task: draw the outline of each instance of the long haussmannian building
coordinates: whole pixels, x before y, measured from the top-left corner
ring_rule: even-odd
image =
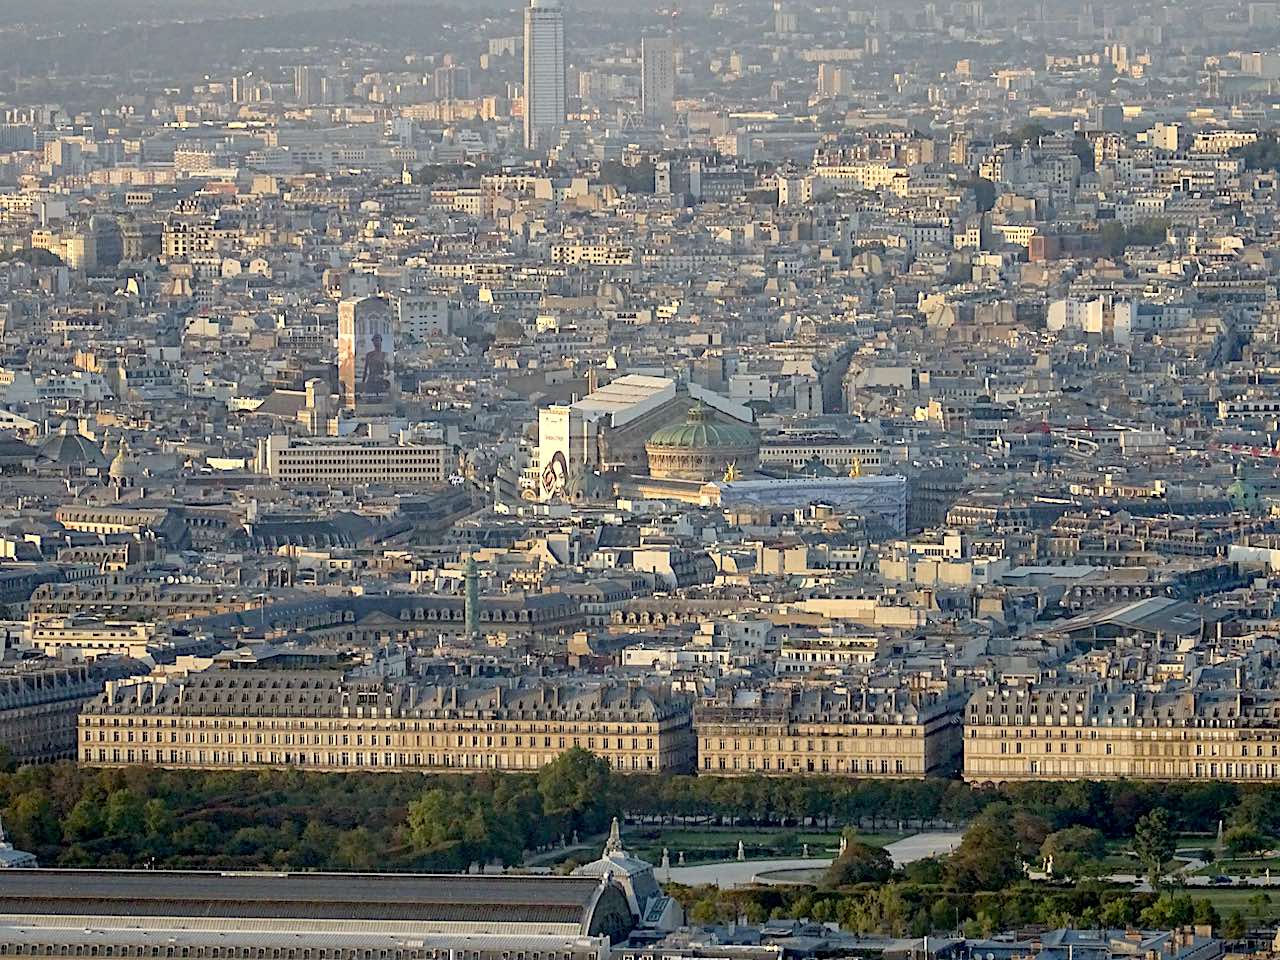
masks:
[[[840,690],[817,687],[781,687],[762,690],[736,690],[697,709],[695,726],[698,739],[699,770],[716,775],[812,773],[898,779],[953,775],[960,766],[961,741],[958,713],[960,703],[953,694],[935,691],[891,690]]]
[[[87,664],[37,669],[12,669],[0,674],[0,739],[14,760],[21,762],[47,762],[74,755],[74,719],[82,703],[98,694],[103,686],[103,678],[94,674]]]
[[[0,670],[0,741],[15,761],[22,763],[41,763],[76,757],[76,718],[83,704],[99,696],[108,681],[140,672],[145,668],[141,663],[107,656],[92,664],[82,663],[59,664],[49,661],[40,661],[35,664],[19,664]]]
[[[425,683],[399,680],[353,678],[335,670],[210,670],[182,677],[107,680],[105,692],[83,704],[74,728],[75,754],[84,765],[224,769],[291,767],[320,771],[535,771],[575,746],[593,752],[621,773],[700,772],[714,776],[823,775],[891,779],[955,776],[980,785],[1033,780],[1110,779],[1280,781],[1280,691],[1224,683],[1216,675],[1171,682],[1156,690],[1114,680],[1018,682],[982,688],[969,695],[952,686],[866,687],[788,684],[730,690],[697,704],[665,685],[578,678]],[[73,715],[66,714],[67,745],[49,740],[55,718],[27,692],[8,719],[25,733],[23,756],[45,760],[70,747]],[[85,697],[82,693],[59,702],[57,710],[73,710]]]
[[[1097,779],[1272,781],[1280,777],[1280,691],[1190,683],[1155,692],[1127,685],[1114,689],[1105,682],[999,686],[981,689],[970,697],[965,713],[964,780],[995,784],[1011,781]]]
[[[79,718],[79,759],[96,767],[142,764],[179,768],[226,769],[291,766],[320,771],[537,770],[570,748],[580,747],[603,757],[618,771],[667,772],[692,770],[695,753],[690,703],[666,688],[607,682],[590,684],[541,681],[530,685],[472,684],[429,686],[373,680],[353,680],[329,671],[210,671],[180,679],[109,685],[101,697],[85,706]]]

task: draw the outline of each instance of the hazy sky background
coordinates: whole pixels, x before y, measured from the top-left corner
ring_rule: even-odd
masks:
[[[218,19],[235,16],[269,16],[301,10],[346,9],[373,6],[405,6],[429,9],[459,5],[450,0],[297,0],[223,0],[214,4],[206,0],[0,0],[0,24],[69,24],[79,22],[103,23],[128,19],[170,20],[187,18]],[[509,0],[466,0],[465,7],[503,9],[515,5]],[[618,0],[584,0],[580,5],[618,6]],[[657,7],[663,5],[652,0],[642,3],[627,2],[628,9]],[[706,5],[710,0],[687,0],[680,5],[691,7]],[[762,9],[767,8],[767,2],[761,0]]]
[[[123,91],[151,88],[158,82],[184,84],[254,68],[260,51],[325,51],[329,55],[362,58],[367,50],[393,57],[444,53],[476,54],[489,37],[520,34],[522,0],[222,0],[216,4],[206,0],[0,0],[0,91],[21,82],[26,96],[43,97],[92,109]],[[577,11],[609,9],[609,28],[640,29],[672,0],[642,0],[619,7],[620,0],[569,0]],[[573,26],[578,43],[589,46],[606,22],[587,15]],[[678,0],[690,27],[700,10],[704,16],[713,0]],[[770,14],[770,0],[757,0],[762,24]]]

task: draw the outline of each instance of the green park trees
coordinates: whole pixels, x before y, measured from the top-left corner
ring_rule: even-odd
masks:
[[[543,813],[551,817],[560,818],[566,828],[572,831],[598,831],[607,825],[615,799],[611,794],[611,769],[607,761],[584,750],[576,748],[568,751],[540,770],[537,776],[537,789],[543,805]]]
[[[881,883],[889,879],[893,872],[894,866],[892,858],[887,851],[859,840],[855,832],[847,830],[844,835],[843,849],[833,861],[824,878],[826,884],[835,887],[866,883]]]
[[[1266,849],[1269,845],[1269,838],[1265,835],[1252,823],[1242,823],[1231,827],[1226,831],[1223,838],[1227,848],[1232,855],[1238,857],[1244,857],[1256,855]]]
[[[1231,940],[1243,938],[1247,932],[1248,925],[1241,911],[1237,908],[1230,913],[1222,927],[1221,932],[1224,937]]]
[[[1144,815],[1136,824],[1134,836],[1134,845],[1135,853],[1143,865],[1152,888],[1158,889],[1163,878],[1164,866],[1175,853],[1175,839],[1168,814],[1163,808],[1157,808]]]
[[[1263,849],[1275,834],[1280,787],[1214,783],[1030,783],[985,790],[948,780],[898,781],[827,777],[703,777],[618,774],[592,754],[575,749],[535,774],[308,773],[297,770],[177,771],[137,768],[98,770],[63,764],[0,771],[0,814],[15,845],[36,853],[49,866],[144,866],[217,869],[378,870],[452,870],[494,860],[509,864],[579,835],[588,857],[616,814],[660,830],[683,822],[721,824],[748,831],[753,825],[893,831],[938,821],[970,825],[955,855],[892,871],[882,853],[853,835],[829,884],[844,892],[870,883],[946,892],[951,904],[949,928],[977,921],[977,912],[965,916],[965,903],[979,903],[986,920],[1003,920],[1004,913],[983,899],[989,891],[1022,888],[1025,864],[1036,868],[1052,856],[1055,878],[1082,881],[1102,872],[1108,849],[1134,851],[1149,874],[1163,870],[1178,832],[1199,832],[1206,847],[1220,819],[1226,826],[1226,841],[1237,854]],[[898,901],[865,901],[859,923],[898,916]],[[947,908],[923,901],[923,914],[904,927],[930,926]],[[1099,916],[1120,916],[1128,908],[1098,901],[1089,906]],[[1082,916],[1075,901],[1054,907],[1059,915]]]
[[[1274,131],[1263,133],[1254,143],[1252,143],[1233,151],[1233,155],[1242,158],[1247,169],[1254,170],[1273,170],[1280,169],[1280,144]]]
[[[1014,884],[1022,874],[1018,836],[1010,827],[1005,806],[994,804],[970,823],[961,843],[948,860],[946,876],[949,884],[960,892],[974,892],[982,890],[1001,889]]]
[[[1106,855],[1106,838],[1102,831],[1092,827],[1070,826],[1047,835],[1040,849],[1041,859],[1051,866],[1053,875],[1077,878],[1091,871],[1092,867]]]
[[[498,861],[509,865],[519,863],[524,851],[563,838],[601,832],[618,811],[607,762],[585,751],[574,748],[538,772],[535,784],[527,778],[489,777],[430,788],[407,806],[407,833],[414,850],[432,863],[461,868],[473,862]]]

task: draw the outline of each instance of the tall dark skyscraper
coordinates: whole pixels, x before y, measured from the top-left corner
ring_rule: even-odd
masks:
[[[323,101],[323,74],[319,68],[309,65],[299,65],[294,68],[294,96],[297,103],[302,106],[314,105]]]
[[[566,117],[566,93],[564,15],[560,0],[531,0],[525,11],[524,31],[524,141],[526,149],[541,150],[554,141]]]
[[[670,37],[644,37],[642,41],[642,86],[641,101],[642,113],[646,121],[657,124],[670,123],[674,118],[674,92],[675,80],[674,43]]]

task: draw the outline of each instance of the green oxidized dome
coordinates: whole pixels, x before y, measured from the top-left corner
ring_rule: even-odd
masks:
[[[1235,472],[1235,479],[1224,492],[1236,510],[1251,510],[1257,507],[1261,498],[1257,487],[1245,478],[1242,466],[1237,465]]]
[[[661,428],[652,434],[646,445],[681,450],[716,449],[737,449],[752,450],[758,445],[753,431],[747,427],[707,419],[700,407],[695,407],[689,411],[686,421]]]

